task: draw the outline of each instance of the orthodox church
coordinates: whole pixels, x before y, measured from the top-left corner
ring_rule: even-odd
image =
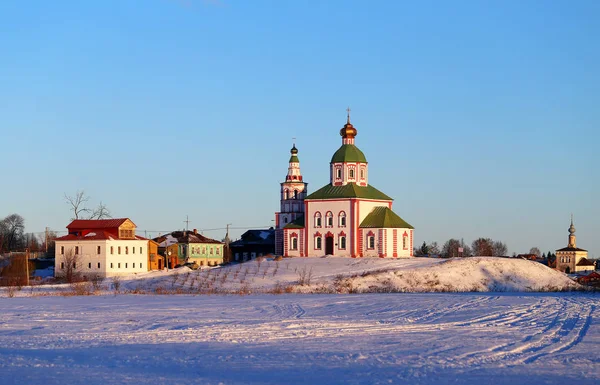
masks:
[[[567,247],[556,250],[556,269],[569,274],[583,271],[594,270],[595,268],[594,263],[587,259],[588,254],[587,250],[583,249],[577,247],[575,234],[576,230],[573,223],[573,219],[571,216],[571,223],[569,228],[568,245]]]
[[[393,199],[369,184],[369,176],[368,163],[364,154],[355,144],[357,130],[351,123],[348,109],[347,122],[340,131],[342,145],[332,156],[329,167],[330,183],[310,194],[301,174],[297,148],[294,144],[291,150],[287,176],[281,186],[280,195],[280,211],[276,213],[275,247],[277,255],[307,257],[329,255],[353,257],[373,256],[380,257],[400,257],[404,258],[413,256],[413,236],[414,228],[392,211]]]

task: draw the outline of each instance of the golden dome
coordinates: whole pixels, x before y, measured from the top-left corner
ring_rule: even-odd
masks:
[[[353,138],[357,135],[357,131],[354,127],[350,122],[350,108],[348,108],[347,111],[348,113],[347,118],[347,122],[340,131],[340,135],[344,138]]]
[[[348,122],[344,126],[340,131],[340,135],[344,138],[353,138],[357,135],[357,131],[352,124]]]

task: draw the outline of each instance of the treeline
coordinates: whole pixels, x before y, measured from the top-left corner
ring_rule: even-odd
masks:
[[[447,241],[440,247],[437,242],[428,243],[424,242],[420,248],[415,248],[414,253],[417,256],[438,256],[446,258],[458,257],[483,256],[506,256],[508,251],[506,244],[501,241],[495,241],[490,238],[478,238],[469,245],[462,240],[454,239],[450,239]]]
[[[56,235],[55,233],[49,232],[47,238],[45,233],[40,237],[39,237],[32,233],[25,233],[25,220],[20,214],[13,213],[0,220],[0,254],[16,251],[24,251],[28,249],[33,252],[40,251],[46,251],[46,241],[48,241],[48,250],[52,249]]]

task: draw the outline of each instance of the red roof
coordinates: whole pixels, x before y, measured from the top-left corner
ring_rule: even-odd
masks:
[[[90,219],[85,220],[79,219],[73,220],[67,227],[69,230],[74,229],[100,229],[117,228],[129,219],[127,218],[116,218],[112,219],[102,219],[98,220]]]
[[[106,231],[98,230],[100,231],[91,231],[83,235],[70,234],[54,239],[60,241],[72,241],[79,240],[77,241],[98,240],[116,240],[121,239],[116,235]],[[135,235],[135,240],[147,240],[149,239],[139,236]],[[128,238],[124,240],[129,240]]]

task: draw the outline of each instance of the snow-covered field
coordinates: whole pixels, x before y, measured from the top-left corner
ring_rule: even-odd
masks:
[[[0,298],[0,384],[6,384],[225,384],[528,384],[597,384],[600,379],[600,328],[598,312],[599,295],[577,293],[462,293],[435,293],[419,294],[398,293],[394,294],[322,295],[293,294],[273,295],[137,295],[13,298]]]
[[[406,260],[370,258],[355,259],[330,257],[254,261],[238,265],[194,271],[187,268],[139,274],[95,284],[36,286],[19,290],[0,288],[0,384],[223,384],[483,384],[590,384],[600,382],[600,329],[597,311],[600,295],[570,291],[581,288],[563,274],[534,262],[495,258],[472,258],[448,260],[414,258]],[[537,290],[548,291],[561,290],[565,293],[533,293]]]

